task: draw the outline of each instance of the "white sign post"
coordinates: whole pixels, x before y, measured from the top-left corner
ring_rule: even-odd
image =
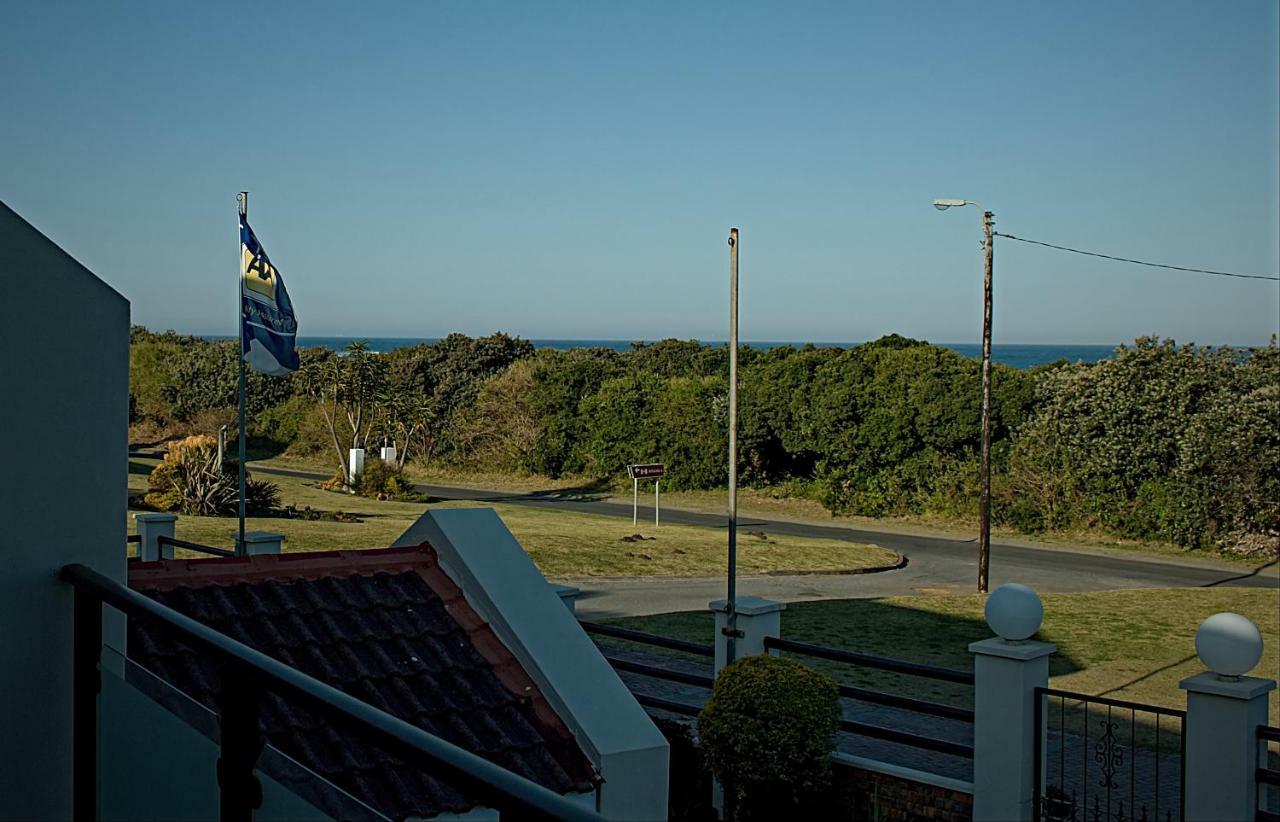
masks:
[[[633,526],[638,524],[638,479],[653,479],[655,495],[655,527],[660,524],[659,503],[659,478],[665,474],[665,464],[659,463],[627,465],[628,474],[633,480]]]

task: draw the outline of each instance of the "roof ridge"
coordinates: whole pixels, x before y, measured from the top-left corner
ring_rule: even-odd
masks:
[[[336,576],[373,575],[380,572],[399,573],[437,565],[437,555],[430,543],[424,542],[419,545],[377,549],[348,549],[329,551],[288,553],[242,557],[215,557],[195,559],[177,559],[146,562],[130,561],[127,573],[129,586],[137,590],[169,590],[180,587],[199,587],[268,581],[313,580]]]

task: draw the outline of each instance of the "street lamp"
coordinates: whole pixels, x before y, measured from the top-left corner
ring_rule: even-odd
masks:
[[[991,351],[993,248],[993,236],[994,216],[992,212],[983,210],[982,214],[984,261],[984,276],[983,280],[984,298],[982,340],[981,460],[980,532],[979,547],[978,592],[983,593],[988,592],[990,544],[990,509],[991,489],[990,466],[991,428],[990,402],[991,382]],[[964,199],[940,198],[933,201],[934,207],[941,211],[956,207],[970,206],[980,207],[978,203]]]

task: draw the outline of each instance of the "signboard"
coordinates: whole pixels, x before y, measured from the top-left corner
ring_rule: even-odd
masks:
[[[654,522],[656,527],[659,523],[659,480],[665,473],[665,463],[627,464],[628,476],[633,479],[633,525],[637,524],[638,518],[638,483],[640,479],[653,480],[654,484],[655,503],[654,510]]]

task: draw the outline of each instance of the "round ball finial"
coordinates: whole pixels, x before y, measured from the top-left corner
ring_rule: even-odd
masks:
[[[985,618],[993,631],[1007,641],[1022,641],[1032,636],[1039,628],[1043,619],[1043,605],[1035,591],[1028,586],[1016,583],[1007,583],[1000,586],[988,596],[985,607]]]
[[[1260,661],[1263,649],[1263,638],[1257,626],[1247,618],[1236,613],[1224,612],[1209,616],[1200,626],[1196,635],[1195,645],[1197,654],[1208,669],[1222,677],[1237,678],[1251,671]]]

